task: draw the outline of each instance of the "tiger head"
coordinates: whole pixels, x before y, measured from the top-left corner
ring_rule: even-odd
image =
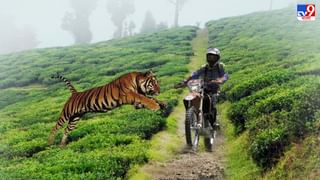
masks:
[[[156,77],[151,70],[144,73],[142,73],[142,77],[139,82],[140,82],[139,85],[141,90],[144,94],[151,95],[159,95],[160,91],[160,87],[158,81]]]

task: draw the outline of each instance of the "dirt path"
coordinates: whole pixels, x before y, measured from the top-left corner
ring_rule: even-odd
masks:
[[[182,145],[179,151],[172,159],[168,161],[162,162],[153,161],[144,166],[142,171],[149,175],[142,179],[169,180],[183,180],[194,179],[198,180],[221,179],[225,179],[224,170],[224,138],[222,134],[218,133],[212,152],[205,152],[204,149],[203,141],[201,138],[200,148],[197,153]],[[198,68],[205,63],[205,53],[208,46],[208,34],[206,30],[200,30],[197,36],[192,43],[195,56],[192,59],[189,65],[190,72]],[[184,122],[185,116],[185,112],[181,104],[174,110],[173,114],[177,120],[178,126],[176,137],[183,142],[180,144],[185,144]]]
[[[217,180],[225,179],[224,168],[223,148],[223,144],[224,140],[222,135],[218,135],[215,143],[215,147],[213,148],[213,152],[206,152],[202,151],[198,152],[195,152],[187,148],[183,148],[179,154],[177,154],[175,158],[167,162],[163,163],[153,163],[145,167],[145,171],[152,175],[150,179],[163,180],[204,180],[219,179]]]

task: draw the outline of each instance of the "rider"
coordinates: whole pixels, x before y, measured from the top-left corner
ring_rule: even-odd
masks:
[[[184,86],[185,86],[189,80],[203,78],[204,82],[208,84],[205,90],[205,94],[209,95],[212,103],[215,103],[216,101],[214,94],[216,94],[219,92],[219,88],[224,82],[228,80],[228,75],[224,70],[224,64],[220,62],[220,50],[216,48],[209,48],[206,54],[206,58],[207,64],[203,65],[201,68],[196,71],[192,73],[192,75],[180,83],[178,84]],[[213,108],[209,108],[216,113],[215,104],[211,104]],[[205,100],[204,105],[205,106],[210,107],[210,103],[209,105]],[[204,111],[209,111],[205,108],[204,106]],[[210,123],[213,124],[213,122]]]

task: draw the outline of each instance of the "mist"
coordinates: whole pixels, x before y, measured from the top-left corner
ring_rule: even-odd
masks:
[[[36,48],[67,46],[80,43],[91,43],[108,40],[114,38],[119,38],[144,32],[152,32],[158,29],[170,28],[174,26],[193,25],[197,25],[203,27],[206,22],[210,20],[214,20],[226,17],[241,15],[259,11],[264,11],[282,8],[297,2],[294,0],[245,0],[241,1],[233,0],[216,1],[210,0],[118,0],[57,0],[53,1],[49,0],[30,0],[26,1],[16,0],[2,0],[0,8],[0,54]],[[176,7],[174,3],[180,1],[184,1],[179,10],[178,20],[175,19]],[[152,23],[152,28],[149,24],[145,24],[146,19]],[[151,20],[145,16],[146,14],[152,14]],[[151,30],[147,30],[143,27],[151,27]]]
[[[62,29],[70,32],[73,36],[76,45],[77,44],[83,43],[87,43],[91,42],[92,38],[92,33],[90,29],[90,25],[89,18],[93,11],[96,7],[97,0],[90,0],[92,1],[84,0],[69,0],[69,1],[74,12],[66,12],[64,18],[63,18],[61,27]]]

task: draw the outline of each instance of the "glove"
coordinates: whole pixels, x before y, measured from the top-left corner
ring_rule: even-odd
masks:
[[[186,81],[182,81],[182,82],[177,83],[179,84],[174,85],[174,88],[178,89],[176,88],[182,88],[186,86]]]

